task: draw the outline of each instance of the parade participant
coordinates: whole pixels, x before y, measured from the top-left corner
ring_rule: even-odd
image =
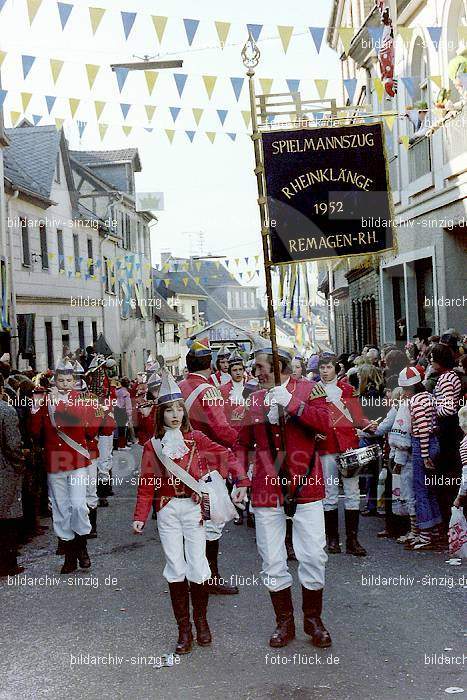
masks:
[[[81,394],[73,389],[76,380],[73,374],[73,367],[70,362],[60,360],[55,371],[55,385],[50,392],[31,409],[31,431],[35,438],[42,441],[45,454],[45,465],[47,470],[49,495],[51,501],[54,532],[64,543],[66,557],[60,573],[69,573],[76,570],[78,561],[82,568],[89,568],[91,564],[86,547],[86,536],[92,531],[86,501],[86,479],[90,462],[90,457],[87,447],[88,440],[95,436],[94,428],[87,425],[88,410],[79,399]]]
[[[120,386],[116,391],[116,399],[115,414],[118,430],[117,450],[127,450],[131,448],[127,443],[127,426],[132,426],[132,405],[129,391],[130,381],[128,377],[122,377],[120,381]]]
[[[459,450],[462,466],[462,476],[459,491],[453,503],[454,507],[461,508],[463,507],[465,513],[465,508],[467,501],[467,428],[467,406],[463,405],[458,412],[458,416],[460,427],[464,434]]]
[[[191,652],[193,638],[190,618],[189,599],[190,592],[198,645],[205,646],[211,644],[212,638],[206,617],[209,593],[206,583],[212,574],[206,555],[206,533],[198,495],[178,478],[174,477],[166,465],[168,460],[184,470],[197,480],[209,473],[209,457],[215,455],[224,478],[229,472],[234,474],[241,485],[237,492],[237,499],[243,498],[249,483],[231,451],[212,441],[205,435],[191,427],[181,391],[170,375],[165,374],[158,395],[154,439],[146,443],[143,454],[133,525],[133,530],[137,535],[142,533],[155,494],[158,514],[157,525],[166,561],[164,576],[168,582],[173,610],[179,630],[179,635],[175,651],[178,655]]]
[[[219,387],[225,384],[229,384],[232,380],[229,370],[229,357],[231,353],[227,345],[222,345],[217,352],[216,361],[216,371],[211,374],[210,381],[214,386]]]
[[[326,495],[324,506],[328,552],[334,554],[341,552],[339,541],[339,523],[338,508],[339,474],[336,457],[349,449],[359,448],[359,439],[357,435],[357,428],[373,432],[377,425],[364,417],[356,393],[350,384],[345,379],[337,380],[338,362],[336,356],[331,354],[322,354],[319,359],[318,367],[321,379],[318,385],[324,392],[329,409],[329,422],[318,443],[318,450],[321,458],[325,479]],[[357,537],[358,533],[360,500],[359,479],[358,475],[343,478],[346,537],[346,552],[358,556],[366,556],[366,551],[360,544]]]
[[[253,394],[235,449],[244,469],[253,460],[252,502],[255,512],[257,548],[262,561],[263,582],[269,591],[275,613],[277,626],[269,641],[271,647],[285,647],[296,635],[291,591],[292,577],[288,569],[285,541],[287,513],[293,518],[293,542],[298,563],[298,574],[302,589],[302,604],[305,634],[310,635],[315,646],[326,647],[331,646],[331,637],[321,621],[325,564],[327,560],[323,508],[324,484],[320,459],[316,449],[315,432],[323,433],[327,428],[329,421],[323,388],[305,380],[295,380],[291,375],[292,352],[280,348],[278,354],[281,367],[281,386],[274,386],[272,349],[263,343],[262,338],[255,355],[257,376],[262,388]],[[281,441],[279,410],[280,405],[285,412],[285,446]]]
[[[309,358],[307,364],[307,378],[313,381],[319,381],[320,377],[319,376],[318,368],[319,354],[312,354]]]
[[[243,394],[245,383],[245,367],[243,359],[239,352],[235,349],[229,356],[228,361],[228,369],[232,382],[220,386],[220,392],[222,396],[224,412],[228,421],[230,426],[238,431],[241,426],[241,422],[245,411],[245,401]]]
[[[300,354],[296,354],[292,362],[292,376],[296,379],[306,378],[306,366],[304,361]]]
[[[415,360],[417,364],[421,364],[422,366],[426,367],[428,363],[429,344],[429,340],[428,340],[432,333],[432,329],[428,327],[419,327],[413,337],[414,341],[417,351]]]
[[[140,445],[144,446],[146,442],[152,438],[154,434],[155,420],[155,416],[157,408],[157,399],[161,383],[161,376],[154,372],[149,378],[147,384],[146,401],[138,406],[138,441]]]
[[[230,426],[225,416],[222,406],[222,396],[217,388],[208,383],[211,373],[212,354],[208,338],[192,341],[186,357],[186,362],[189,373],[186,379],[179,382],[191,424],[195,430],[200,430],[213,441],[230,448],[235,444],[237,437],[237,431]],[[206,529],[206,554],[211,567],[212,576],[209,582],[209,591],[214,594],[238,594],[238,587],[229,585],[219,575],[218,564],[219,541],[224,527],[215,525],[209,520]],[[215,462],[212,468],[217,468]]]

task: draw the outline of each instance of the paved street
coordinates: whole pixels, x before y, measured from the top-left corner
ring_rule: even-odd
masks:
[[[0,660],[0,699],[77,698],[156,699],[198,698],[295,700],[318,698],[338,700],[363,698],[425,700],[446,697],[445,689],[454,686],[467,687],[461,666],[424,663],[436,654],[451,658],[462,653],[465,640],[462,629],[462,604],[465,599],[461,567],[448,565],[444,554],[411,554],[395,543],[377,540],[375,534],[381,525],[380,519],[363,519],[361,540],[371,554],[363,561],[343,554],[331,557],[327,570],[325,621],[335,640],[331,650],[316,651],[302,632],[298,583],[294,588],[298,622],[298,637],[287,649],[271,650],[266,643],[274,626],[269,597],[257,578],[260,567],[252,530],[229,525],[221,542],[220,573],[239,576],[240,596],[211,598],[208,616],[214,638],[212,648],[197,648],[173,667],[154,668],[155,658],[170,652],[177,636],[166,583],[162,576],[163,556],[153,520],[148,523],[144,537],[134,537],[130,528],[134,498],[134,468],[139,447],[131,453],[121,453],[115,461],[114,476],[122,480],[108,509],[99,509],[99,538],[90,542],[89,548],[93,564],[92,571],[59,578],[60,559],[54,555],[55,537],[46,535],[24,548],[21,559],[29,578],[50,576],[50,580],[16,586],[3,579],[0,588],[3,645]],[[367,585],[371,577],[394,577],[393,585]],[[100,657],[100,665],[86,663]]]

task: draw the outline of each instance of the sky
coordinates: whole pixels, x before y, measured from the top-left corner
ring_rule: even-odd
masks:
[[[4,106],[6,126],[11,126],[10,111],[23,111],[21,93],[33,93],[24,116],[43,115],[39,124],[54,123],[55,118],[65,118],[64,127],[71,149],[89,149],[138,147],[143,169],[136,177],[137,192],[164,192],[165,209],[157,213],[158,222],[152,229],[153,262],[158,263],[161,250],[170,250],[177,255],[209,253],[242,259],[260,254],[261,246],[253,147],[242,113],[250,108],[246,80],[237,101],[229,78],[246,75],[240,53],[247,36],[246,23],[264,24],[258,43],[261,55],[256,78],[274,78],[271,92],[288,92],[286,79],[301,79],[300,90],[304,99],[319,99],[314,79],[328,79],[326,98],[339,96],[339,69],[337,56],[324,42],[318,55],[308,28],[328,25],[332,0],[270,0],[266,3],[173,0],[66,0],[73,8],[62,32],[56,0],[43,0],[30,27],[26,0],[6,0],[0,13],[1,50],[7,52],[2,67],[2,87],[8,91]],[[183,58],[184,68],[160,71],[151,96],[142,71],[129,74],[120,94],[115,76],[108,67],[111,63],[125,62],[146,54]],[[232,22],[226,47],[220,48],[214,21]],[[93,37],[88,7],[108,8]],[[150,15],[169,17],[161,44],[158,39]],[[288,50],[285,54],[276,25],[294,26]],[[94,104],[95,100],[107,103],[98,122],[109,125],[103,141],[100,137]],[[126,40],[120,11],[138,13],[130,33]],[[200,20],[191,47],[188,43],[183,18]],[[102,65],[90,91],[85,64]],[[218,75],[210,100],[207,94],[202,75]],[[49,59],[65,61],[54,86]],[[173,73],[188,74],[181,97],[178,92]],[[22,55],[37,57],[24,80]],[[72,120],[68,98],[81,100]],[[57,97],[49,117],[45,96]],[[204,110],[197,127],[192,108]],[[132,105],[125,120],[119,103]],[[157,108],[149,123],[146,106]],[[227,110],[223,126],[216,110]],[[76,120],[87,123],[80,137]],[[164,129],[176,130],[171,144]],[[170,107],[180,108],[174,124]],[[123,133],[122,124],[133,127],[128,136]],[[197,132],[190,142],[185,130]],[[213,144],[205,134],[216,131]],[[226,133],[237,134],[234,142]],[[257,81],[257,92],[263,92]]]

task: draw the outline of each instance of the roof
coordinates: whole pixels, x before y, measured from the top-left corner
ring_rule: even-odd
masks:
[[[11,144],[3,150],[4,168],[4,176],[16,188],[46,201],[49,205],[53,203],[50,199],[56,165],[56,160],[60,145],[61,135],[54,125],[42,126],[35,126],[24,125],[23,127],[7,128],[5,132]]]
[[[188,271],[172,272],[165,272],[161,270],[157,270],[153,269],[153,280],[159,292],[163,291],[170,296],[171,292],[178,294],[182,294],[202,298],[206,298],[208,294],[207,290],[197,283],[192,275]],[[169,287],[162,280],[170,279]]]
[[[80,163],[89,167],[115,164],[118,163],[133,162],[135,172],[141,172],[141,164],[137,148],[129,148],[127,149],[106,150],[96,151],[70,151],[71,157]]]
[[[184,323],[188,321],[183,316],[172,308],[169,305],[166,301],[158,292],[154,290],[153,292],[153,296],[156,301],[154,309],[154,314],[156,318],[163,322],[174,323]]]

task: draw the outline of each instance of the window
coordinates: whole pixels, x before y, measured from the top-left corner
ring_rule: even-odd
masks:
[[[109,267],[108,260],[105,256],[104,259],[104,269],[103,273],[105,278],[104,282],[105,284],[105,292],[109,293],[110,292],[110,288]]]
[[[54,368],[55,366],[53,348],[53,331],[52,322],[46,320],[45,325],[46,346],[47,358],[47,364],[49,368]]]
[[[64,245],[63,236],[63,230],[57,230],[57,238],[58,260],[58,267],[59,271],[65,271]]]
[[[163,342],[165,342],[165,324],[161,322],[159,326],[160,341]]]
[[[61,181],[60,157],[60,150],[57,154],[56,160],[55,177],[55,179],[54,177],[56,183],[60,183]]]
[[[69,345],[70,341],[69,330],[69,322],[66,318],[65,320],[61,320],[62,338],[63,355],[70,351],[70,347]]]
[[[31,263],[30,245],[28,224],[26,218],[20,217],[21,234],[22,246],[22,262],[23,266],[30,267]]]
[[[78,234],[74,233],[73,236],[73,241],[74,261],[75,273],[76,273],[80,272],[81,266],[80,267],[79,245],[79,241]]]
[[[97,321],[92,321],[91,325],[92,329],[92,337],[93,345],[97,340],[98,335],[97,326]]]
[[[141,222],[138,219],[136,224],[137,230],[138,248],[137,252],[142,254],[144,250],[143,245],[143,234]]]
[[[124,230],[123,238],[124,242],[123,244],[126,249],[129,249],[131,245],[131,219],[129,214],[125,212],[124,219],[125,219]]]
[[[85,338],[84,325],[84,321],[78,321],[78,333],[79,345],[80,349],[85,349]]]
[[[44,223],[40,223],[39,227],[40,241],[41,256],[42,264],[42,270],[49,270],[48,250],[47,241],[47,232],[46,227]]]
[[[196,322],[197,315],[196,312],[196,306],[192,304],[191,311],[193,322]]]
[[[87,244],[88,266],[88,274],[92,276],[94,273],[93,252],[93,242],[91,238],[87,238]]]

